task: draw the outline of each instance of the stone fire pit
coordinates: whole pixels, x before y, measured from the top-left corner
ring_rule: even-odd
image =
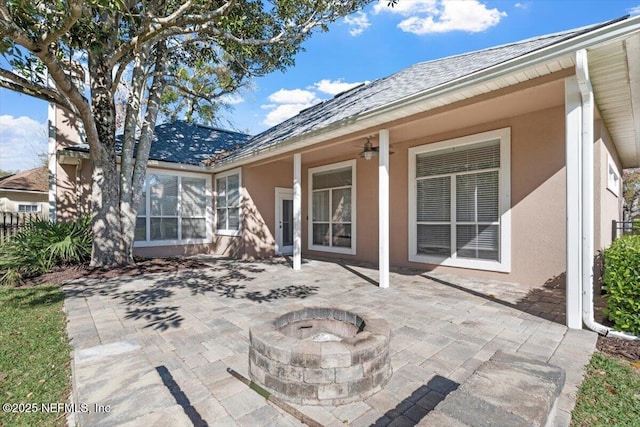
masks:
[[[277,397],[294,403],[312,405],[340,405],[364,399],[380,390],[392,375],[389,352],[390,328],[384,319],[362,317],[350,311],[333,308],[304,308],[269,320],[250,329],[249,372],[252,380],[261,385]]]

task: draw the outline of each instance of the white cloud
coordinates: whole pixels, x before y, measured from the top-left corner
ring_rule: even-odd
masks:
[[[38,158],[39,154],[46,153],[48,141],[47,136],[47,127],[46,123],[40,123],[26,116],[16,117],[9,115],[0,115],[0,169],[7,171],[15,171],[28,169],[39,166],[40,162]]]
[[[281,89],[268,96],[268,100],[272,103],[260,105],[260,108],[268,111],[262,124],[269,126],[273,126],[296,115],[302,110],[312,106],[324,100],[317,93],[323,93],[333,95],[343,92],[363,82],[355,82],[351,83],[342,81],[342,79],[333,80],[327,79],[323,79],[304,89]]]
[[[302,89],[295,89],[289,90],[285,89],[281,89],[268,96],[269,101],[273,104],[264,104],[259,107],[269,111],[262,123],[268,126],[273,126],[287,119],[296,115],[299,111],[309,107],[321,101],[314,92]]]
[[[371,25],[365,12],[360,11],[351,16],[346,16],[344,19],[345,23],[351,27],[349,33],[353,36],[357,36],[363,33]]]
[[[633,16],[638,15],[640,15],[640,5],[633,7],[629,9],[628,10],[629,14]]]
[[[314,103],[309,103],[305,104],[283,104],[278,106],[274,109],[268,113],[263,121],[263,124],[270,126],[276,125],[294,116],[299,113],[303,109],[311,107]]]
[[[288,90],[284,89],[281,89],[269,95],[268,99],[272,102],[280,104],[299,104],[308,103],[314,100],[316,96],[315,93],[311,92],[307,90],[299,89]]]
[[[392,7],[388,5],[390,0],[378,0],[378,3],[374,5],[373,11],[375,15],[381,12],[389,12],[406,16],[421,13],[436,13],[438,0],[414,0],[400,1]]]
[[[397,26],[403,31],[420,35],[434,33],[441,33],[453,31],[480,32],[498,24],[503,17],[507,16],[506,12],[501,11],[496,8],[488,9],[486,5],[478,0],[425,0],[401,1],[393,8],[386,6],[387,1],[380,0],[374,7],[374,13],[386,12],[406,17]]]
[[[528,10],[531,4],[532,3],[526,2],[518,2],[514,4],[514,7],[517,8],[524,10]]]
[[[326,93],[331,95],[335,95],[341,93],[350,89],[363,83],[363,82],[355,82],[351,83],[345,82],[340,79],[332,81],[328,79],[322,79],[321,81],[314,83],[314,87],[321,92]],[[365,83],[369,82],[364,82]]]
[[[241,95],[237,94],[228,94],[230,95],[225,95],[221,97],[221,100],[225,103],[231,105],[236,105],[244,102],[245,100]]]

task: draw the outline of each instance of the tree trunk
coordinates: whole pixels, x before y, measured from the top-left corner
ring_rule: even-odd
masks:
[[[98,141],[92,146],[98,148],[92,152],[92,205],[94,215],[92,224],[93,238],[91,265],[98,267],[110,267],[133,263],[133,259],[123,234],[122,225],[122,217],[120,207],[120,190],[115,141],[115,106],[110,91],[112,84],[112,70],[104,60],[105,56],[100,52],[93,52],[89,51],[89,65],[92,77],[91,86],[91,106],[96,127]]]

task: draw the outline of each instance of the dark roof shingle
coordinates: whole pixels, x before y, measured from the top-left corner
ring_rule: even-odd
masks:
[[[184,164],[198,165],[209,158],[223,155],[228,152],[237,149],[247,142],[251,136],[243,133],[235,132],[182,121],[169,122],[155,126],[154,138],[150,150],[149,160],[161,161]],[[88,144],[82,144],[66,148],[67,150],[88,152]],[[120,155],[121,145],[121,135],[116,137],[116,150]]]
[[[614,21],[575,29],[472,52],[416,64],[394,74],[354,88],[300,112],[295,116],[253,137],[246,145],[230,154],[223,160],[231,161],[235,158],[248,155],[255,150],[268,148],[291,138],[313,131],[324,128],[347,118],[353,117],[382,106],[439,86],[513,59],[618,21]]]

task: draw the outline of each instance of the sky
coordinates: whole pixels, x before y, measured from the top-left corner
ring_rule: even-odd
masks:
[[[387,6],[388,0],[378,0],[359,12],[332,23],[328,32],[314,34],[304,45],[305,51],[297,55],[295,65],[284,72],[276,72],[253,80],[250,86],[226,100],[233,107],[221,120],[227,127],[253,134],[259,133],[309,107],[361,83],[368,82],[387,76],[417,63],[513,42],[614,19],[628,14],[640,16],[640,0],[521,0],[517,1],[461,0],[400,0],[394,8]],[[38,153],[46,152],[47,104],[34,98],[0,89],[0,170],[13,171],[28,169],[39,165]]]

